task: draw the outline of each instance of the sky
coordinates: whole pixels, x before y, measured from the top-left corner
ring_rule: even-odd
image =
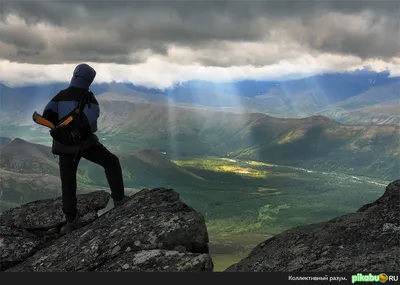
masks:
[[[218,81],[229,81],[247,79],[281,79],[298,76],[306,76],[322,72],[352,70],[367,66],[375,71],[389,70],[393,76],[400,76],[400,0],[354,1],[281,1],[208,1],[162,1],[108,1],[102,0],[80,1],[0,0],[0,80],[10,86],[58,81],[69,81],[75,66],[80,63],[88,63],[97,70],[96,82],[126,81],[150,87],[165,88],[175,83],[195,79]]]

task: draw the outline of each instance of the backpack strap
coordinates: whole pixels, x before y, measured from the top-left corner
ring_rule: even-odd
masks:
[[[83,112],[83,110],[87,103],[88,105],[89,103],[90,98],[89,95],[89,90],[85,90],[83,95],[75,111],[76,113],[80,115]],[[84,144],[83,140],[79,146],[78,150],[77,150],[73,159],[74,162],[76,162],[79,154],[83,146],[83,142]],[[80,116],[80,121],[82,126],[82,117]]]
[[[79,114],[82,113],[84,108],[85,108],[86,104],[88,104],[90,99],[89,98],[89,90],[84,90],[84,92],[82,98],[81,98],[75,111],[75,112]]]

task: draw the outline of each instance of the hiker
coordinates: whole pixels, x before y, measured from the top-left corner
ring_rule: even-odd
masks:
[[[78,164],[82,157],[103,167],[111,192],[111,197],[116,208],[126,202],[128,198],[124,193],[124,186],[122,172],[118,157],[113,154],[104,146],[99,141],[98,137],[94,134],[97,130],[97,120],[99,116],[100,110],[98,102],[93,94],[89,89],[96,75],[96,71],[92,67],[87,64],[79,64],[75,69],[68,88],[60,91],[46,106],[43,113],[43,117],[51,122],[56,126],[62,122],[71,114],[79,114],[73,116],[80,116],[65,127],[50,131],[53,138],[52,153],[59,156],[59,165],[62,190],[62,199],[63,209],[67,222],[66,229],[68,233],[79,227],[79,216],[76,209],[77,201],[76,197],[77,183],[76,179]],[[78,111],[75,113],[70,113],[74,111]]]

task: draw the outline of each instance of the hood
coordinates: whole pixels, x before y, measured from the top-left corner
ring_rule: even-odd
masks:
[[[84,88],[89,88],[92,83],[94,80],[96,75],[96,71],[90,66],[87,64],[79,64],[75,69],[69,86],[71,87]]]

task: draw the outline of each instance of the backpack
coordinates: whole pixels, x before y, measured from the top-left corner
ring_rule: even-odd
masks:
[[[69,146],[77,146],[82,144],[91,134],[90,128],[87,117],[83,112],[84,107],[85,108],[86,104],[90,104],[90,96],[88,96],[92,93],[85,89],[84,94],[79,102],[77,107],[75,108],[68,114],[63,118],[60,119],[55,128],[50,130],[50,134],[54,139],[62,144]]]

